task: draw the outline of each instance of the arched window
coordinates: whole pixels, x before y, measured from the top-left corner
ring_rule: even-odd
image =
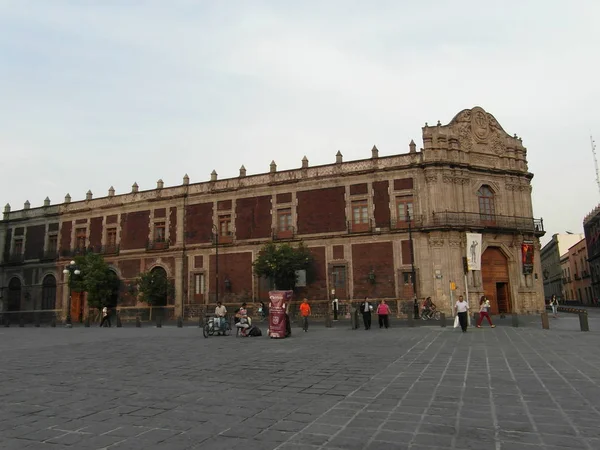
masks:
[[[52,275],[46,275],[43,280],[42,285],[42,301],[41,310],[54,310],[56,303],[56,278]]]
[[[490,187],[484,184],[478,191],[477,193],[479,205],[479,212],[482,220],[489,221],[493,221],[495,213],[494,198],[494,194]]]
[[[8,300],[7,311],[19,311],[21,303],[21,293],[22,289],[21,282],[19,278],[14,277],[9,281],[8,288]]]

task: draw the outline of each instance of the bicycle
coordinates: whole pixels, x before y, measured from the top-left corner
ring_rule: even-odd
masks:
[[[436,309],[425,309],[421,311],[421,319],[425,321],[428,320],[440,320],[441,318],[441,312]]]
[[[228,336],[231,332],[231,327],[228,321],[224,318],[221,319],[223,322],[221,326],[215,326],[215,317],[211,317],[207,319],[207,320],[203,328],[203,335],[206,339],[209,336],[213,336],[214,334]]]

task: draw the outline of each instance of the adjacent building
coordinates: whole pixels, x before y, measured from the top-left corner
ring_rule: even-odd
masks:
[[[562,257],[568,254],[569,248],[576,244],[585,237],[582,233],[578,234],[567,233],[565,234],[554,234],[551,240],[541,249],[541,258],[544,294],[547,299],[554,295],[560,299],[565,300],[563,289],[563,267],[561,263]],[[565,267],[569,267],[568,258]]]
[[[592,298],[595,304],[600,297],[600,204],[584,218],[583,224],[585,236],[588,257],[589,271],[591,276]]]
[[[531,178],[521,138],[507,134],[492,115],[477,107],[461,111],[447,124],[422,127],[423,149],[411,141],[407,153],[381,157],[375,145],[367,159],[345,162],[340,151],[332,164],[312,167],[304,156],[298,169],[280,171],[273,161],[268,172],[249,176],[242,165],[238,177],[220,180],[214,170],[207,182],[191,183],[187,175],[180,186],[165,187],[160,179],[154,189],[142,190],[134,183],[130,192],[117,195],[112,187],[106,196],[95,199],[90,191],[82,201],[72,201],[68,194],[60,205],[50,206],[48,199],[42,207],[13,211],[7,204],[0,226],[0,282],[5,310],[66,308],[68,295],[62,270],[74,255],[89,251],[102,254],[123,283],[118,302],[124,308],[138,305],[129,286],[142,271],[162,270],[175,285],[175,295],[170,307],[175,315],[187,315],[218,297],[225,301],[250,301],[266,298],[270,283],[253,275],[252,263],[265,242],[305,242],[316,259],[316,278],[298,293],[313,299],[358,299],[366,297],[400,299],[431,297],[442,308],[449,311],[453,296],[467,293],[472,304],[484,293],[491,300],[493,313],[536,312],[544,308],[539,238],[544,235],[543,222],[533,217]],[[481,233],[481,270],[463,273],[463,259],[467,253],[466,233]],[[86,299],[76,297],[71,303],[71,317],[81,317]]]

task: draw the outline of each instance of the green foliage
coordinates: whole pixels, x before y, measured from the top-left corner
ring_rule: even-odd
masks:
[[[296,285],[296,270],[306,270],[308,284],[314,279],[314,257],[307,247],[301,242],[297,248],[285,243],[278,245],[271,242],[264,245],[254,263],[254,273],[258,276],[270,279],[275,284],[276,289],[285,290],[293,290]]]
[[[137,289],[140,296],[140,300],[151,306],[162,306],[167,304],[169,299],[174,296],[174,287],[171,281],[169,281],[164,270],[153,270],[153,271],[141,273],[137,280]]]
[[[69,280],[72,291],[86,292],[88,304],[90,308],[94,308],[101,309],[105,306],[109,307],[114,306],[118,297],[119,286],[120,282],[116,274],[111,270],[101,255],[93,253],[88,253],[83,256],[79,256],[75,258],[75,262],[81,273],[78,275],[72,275]]]

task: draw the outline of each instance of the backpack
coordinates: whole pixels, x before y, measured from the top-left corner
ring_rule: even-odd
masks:
[[[252,326],[248,329],[247,333],[249,336],[256,337],[262,336],[262,333],[260,329],[256,326]]]

